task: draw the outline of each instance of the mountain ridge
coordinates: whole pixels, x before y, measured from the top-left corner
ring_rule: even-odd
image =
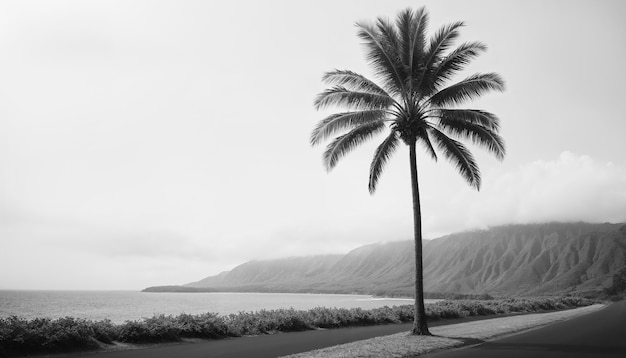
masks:
[[[573,223],[513,224],[452,234],[423,242],[425,291],[430,292],[473,295],[487,294],[504,295],[582,294],[605,290],[611,286],[615,276],[626,266],[626,224],[596,223]],[[227,271],[182,286],[190,288],[207,288],[225,291],[340,293],[357,293],[392,296],[412,296],[414,271],[413,240],[363,245],[343,255],[322,255],[247,262]]]

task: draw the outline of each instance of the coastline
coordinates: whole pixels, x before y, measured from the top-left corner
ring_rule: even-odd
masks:
[[[183,313],[195,315],[210,312],[222,315],[236,314],[243,311],[252,312],[261,310],[288,309],[306,310],[319,307],[356,308],[370,309],[401,304],[403,303],[392,299],[375,299],[370,295],[286,293],[215,292],[173,293],[152,293],[136,291],[76,291],[6,290],[0,292],[0,318],[6,318],[15,315],[28,319],[43,318],[57,319],[69,316],[71,317],[96,321],[109,319],[113,324],[121,324],[128,320],[140,320],[162,314],[175,316]]]

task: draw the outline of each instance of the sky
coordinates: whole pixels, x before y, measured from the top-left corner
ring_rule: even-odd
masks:
[[[408,150],[403,146],[388,165],[374,196],[367,189],[369,163],[379,137],[348,155],[328,174],[322,164],[323,147],[310,147],[309,136],[316,123],[332,112],[313,109],[313,99],[326,88],[320,79],[325,71],[347,69],[373,77],[354,23],[394,17],[401,9],[426,6],[430,16],[429,34],[447,23],[464,20],[460,41],[482,41],[489,50],[472,62],[457,80],[477,72],[497,72],[506,80],[506,92],[489,94],[465,107],[484,109],[499,115],[508,153],[502,162],[472,146],[483,176],[481,191],[470,188],[450,163],[442,159],[436,163],[422,153],[418,154],[424,237],[430,239],[454,232],[511,223],[562,221],[626,222],[626,120],[621,107],[626,96],[626,22],[626,1],[325,1],[3,1],[0,7],[0,289],[138,290],[148,286],[187,283],[230,269],[246,261],[304,255],[345,253],[364,244],[412,239],[412,212]]]

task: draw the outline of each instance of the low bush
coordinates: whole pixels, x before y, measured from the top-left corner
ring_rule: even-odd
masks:
[[[94,337],[96,340],[105,344],[112,344],[114,339],[118,336],[118,327],[114,325],[110,320],[106,319],[101,321],[91,321],[92,328],[94,332]]]
[[[334,308],[318,307],[307,311],[291,309],[263,310],[255,312],[242,312],[225,316],[209,313],[196,315],[184,314],[173,316],[158,315],[138,321],[127,321],[122,324],[113,324],[110,320],[92,321],[67,317],[58,319],[40,318],[28,320],[15,316],[0,319],[0,356],[39,353],[52,353],[96,349],[102,345],[116,342],[141,343],[175,342],[187,338],[200,338],[213,339],[249,335],[269,334],[277,332],[299,331],[323,328],[334,328],[408,322],[413,321],[413,305],[404,305],[366,310],[359,308]],[[558,298],[521,298],[474,300],[448,300],[426,305],[426,312],[429,320],[434,320],[487,315],[544,311],[578,307],[593,304],[592,300],[576,297],[562,297]]]
[[[54,320],[47,318],[37,318],[30,321],[16,316],[0,319],[0,355],[50,352],[51,353],[78,350],[93,349],[99,347],[91,321],[67,317]]]
[[[225,322],[224,318],[214,313],[207,313],[198,315],[182,314],[177,317],[181,329],[180,333],[182,337],[191,338],[201,338],[214,339],[223,338],[230,335],[229,330]]]
[[[171,316],[160,315],[150,318],[146,318],[142,321],[127,321],[119,327],[117,340],[130,343],[151,343],[181,341],[181,326],[177,320]]]

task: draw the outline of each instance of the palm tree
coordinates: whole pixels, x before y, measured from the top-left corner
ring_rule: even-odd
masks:
[[[452,50],[452,45],[459,35],[459,29],[465,24],[457,22],[441,27],[430,39],[425,35],[429,16],[423,7],[415,11],[407,9],[398,14],[395,24],[381,17],[374,23],[357,23],[359,38],[364,41],[368,61],[381,85],[359,74],[346,70],[334,70],[324,74],[323,81],[331,87],[317,96],[314,105],[317,110],[333,106],[344,107],[347,111],[330,115],[318,123],[311,135],[311,144],[316,145],[334,136],[323,155],[323,161],[328,171],[335,167],[338,161],[356,147],[376,135],[388,130],[388,135],[376,149],[370,166],[369,191],[373,195],[386,163],[402,142],[409,148],[414,221],[415,257],[415,306],[413,334],[429,335],[424,306],[421,217],[416,152],[417,142],[435,161],[441,153],[451,162],[472,187],[479,189],[481,180],[479,169],[472,154],[459,140],[467,140],[484,148],[502,160],[505,154],[504,142],[499,135],[499,120],[494,114],[481,110],[456,108],[466,101],[477,98],[490,91],[504,91],[504,82],[497,73],[478,73],[452,84],[447,83],[474,58],[487,49],[481,42],[465,42]]]

